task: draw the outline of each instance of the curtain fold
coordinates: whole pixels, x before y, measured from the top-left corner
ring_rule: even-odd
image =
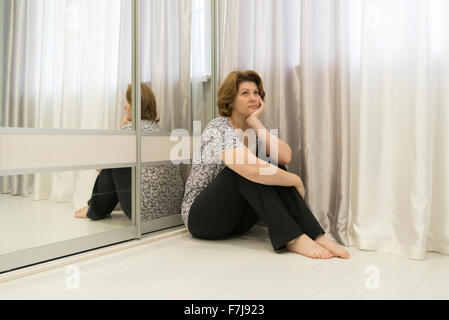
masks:
[[[212,66],[211,62],[212,58],[211,33],[212,33],[211,8],[211,1],[203,0],[192,0],[191,17],[191,64],[190,68],[191,72],[191,85],[192,121],[200,121],[202,131],[206,126],[214,117],[214,112],[212,103],[213,99],[211,92],[212,81]]]
[[[301,30],[301,65],[299,74],[301,86],[301,102],[299,106],[301,113],[300,125],[297,132],[301,138],[301,176],[307,189],[306,198],[311,210],[326,232],[331,235],[342,244],[350,245],[347,233],[350,190],[350,125],[349,102],[350,98],[349,73],[349,28],[348,3],[341,1],[318,0],[318,1],[302,1]]]
[[[141,10],[143,17],[152,17],[148,19],[142,18],[143,25],[141,30],[142,44],[152,49],[142,54],[142,63],[147,66],[143,71],[142,81],[150,81],[156,98],[162,131],[169,132],[177,128],[192,130],[190,91],[190,59],[191,1],[181,0],[153,0],[141,2]]]

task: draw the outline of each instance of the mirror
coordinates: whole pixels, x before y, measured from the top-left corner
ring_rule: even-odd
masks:
[[[123,180],[124,185],[130,186],[132,160],[117,154],[117,161],[106,166],[108,159],[96,161],[89,152],[97,146],[113,149],[116,143],[123,150],[135,145],[135,137],[120,130],[123,111],[126,104],[126,92],[131,74],[132,40],[131,27],[131,1],[113,0],[83,1],[1,0],[0,5],[0,35],[1,39],[0,62],[0,136],[4,142],[16,135],[15,139],[28,138],[42,144],[47,153],[37,157],[33,150],[25,150],[25,145],[18,144],[16,149],[22,149],[23,157],[34,163],[23,167],[13,168],[6,163],[18,162],[4,154],[0,158],[0,255],[126,228],[135,225],[130,215],[126,216],[116,205],[106,219],[92,223],[87,219],[76,219],[75,212],[86,205],[93,195],[100,195],[93,187],[100,174],[94,169],[115,170],[125,170],[128,166],[129,173]],[[50,142],[63,136],[85,140],[85,148],[68,141],[58,148]],[[131,198],[131,191],[118,189],[119,193],[127,192]]]
[[[102,233],[132,226],[132,222],[120,208],[115,208],[107,218],[91,223],[86,219],[74,219],[74,207],[82,207],[92,196],[92,190],[89,186],[94,184],[98,173],[94,170],[81,170],[66,172],[49,172],[20,176],[2,176],[2,191],[0,195],[0,256],[5,254],[55,243]],[[125,184],[130,184],[131,180],[124,180]],[[103,196],[108,194],[103,191]],[[94,192],[94,195],[102,195]],[[9,185],[9,189],[4,188]]]
[[[155,139],[149,144],[142,142],[143,152],[162,149],[164,144],[168,143],[168,138],[174,130],[183,129],[192,134],[194,121],[201,121],[202,129],[213,118],[213,95],[211,45],[211,9],[212,0],[190,0],[180,1],[176,0],[158,1],[140,1],[141,23],[140,30],[141,50],[140,73],[142,81],[148,85],[155,95],[160,130],[142,127],[142,135],[156,135],[167,139]],[[154,230],[151,226],[159,223],[161,227],[166,220],[165,226],[172,224],[181,225],[181,206],[184,194],[184,185],[190,171],[190,165],[182,164],[173,164],[167,151],[164,161],[142,163],[141,184],[141,211],[143,232]]]
[[[1,82],[2,86],[0,122],[0,127],[18,128],[119,130],[119,115],[122,111],[125,91],[131,76],[131,8],[129,1],[116,0],[47,2],[42,0],[32,1],[3,0],[1,5],[2,9],[2,65]]]
[[[88,144],[100,144],[105,135],[111,136],[106,145],[123,147],[123,140],[129,147],[134,136],[129,91],[132,75],[132,2],[128,0],[65,1],[23,0],[2,0],[0,4],[0,70],[0,136],[18,132],[37,137],[88,132],[93,139]],[[77,160],[78,166],[58,164],[47,168],[42,157],[43,169],[37,165],[29,169],[0,169],[0,191],[1,255],[27,249],[133,226],[135,222],[129,212],[129,198],[133,198],[130,186],[134,176],[131,169],[135,163],[127,160],[117,160],[119,164],[107,165],[93,161],[86,150],[72,155]],[[211,49],[212,37],[211,0],[151,0],[139,2],[140,22],[140,78],[146,88],[142,90],[142,107],[152,94],[155,102],[153,114],[142,112],[140,123],[143,137],[169,138],[174,129],[185,129],[192,135],[193,121],[201,121],[202,130],[213,117],[213,85]],[[172,163],[168,152],[163,160],[143,162],[141,168],[141,220],[143,233],[181,224],[180,209],[190,165]],[[107,202],[107,210],[101,214],[85,209],[91,203]],[[142,142],[142,149],[157,150],[160,146],[155,143],[146,144]],[[67,144],[67,158],[74,146]],[[52,146],[48,145],[48,160],[51,156]]]

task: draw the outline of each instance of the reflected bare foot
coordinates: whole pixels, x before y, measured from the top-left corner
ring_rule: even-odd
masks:
[[[288,250],[314,259],[328,259],[332,257],[332,254],[326,249],[318,244],[305,234],[304,234],[294,240],[290,241],[286,246]]]
[[[324,235],[319,235],[315,240],[316,244],[317,243],[328,250],[334,257],[340,257],[344,259],[348,259],[351,257],[350,256],[349,252],[345,249],[341,247],[331,240]]]
[[[89,208],[89,206],[86,206],[80,209],[75,212],[75,217],[78,218],[85,218],[87,217],[87,213]]]

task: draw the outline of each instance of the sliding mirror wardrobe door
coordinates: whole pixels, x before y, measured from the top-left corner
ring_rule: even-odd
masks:
[[[142,82],[142,113],[141,124],[142,128],[141,189],[141,226],[142,234],[175,226],[182,225],[181,210],[185,184],[190,171],[192,151],[192,138],[194,134],[200,135],[202,129],[213,117],[212,92],[213,88],[211,48],[212,38],[211,26],[212,22],[212,0],[149,0],[140,2],[140,40],[141,48],[140,74]]]
[[[0,95],[0,273],[44,261],[139,237],[135,199],[138,135],[132,121],[135,111],[133,104],[136,93],[135,86],[131,86],[133,75],[132,64],[134,44],[132,40],[133,2],[123,0],[65,1],[23,0],[1,0],[0,5],[1,10]]]

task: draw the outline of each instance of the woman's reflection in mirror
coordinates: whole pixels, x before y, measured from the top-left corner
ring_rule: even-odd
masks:
[[[174,214],[179,214],[184,190],[184,186],[178,166],[169,163],[141,167],[141,215],[144,220],[150,220]],[[109,217],[119,202],[121,208],[127,217],[131,220],[131,200],[132,172],[130,168],[101,169],[94,185],[92,195],[86,206],[75,212],[75,218],[88,218],[92,220],[100,220]],[[143,133],[162,132],[161,128],[158,123],[156,100],[154,93],[147,84],[141,83],[141,129]],[[126,114],[121,123],[121,130],[132,130],[131,84],[129,85],[126,94],[127,103],[124,107]]]

